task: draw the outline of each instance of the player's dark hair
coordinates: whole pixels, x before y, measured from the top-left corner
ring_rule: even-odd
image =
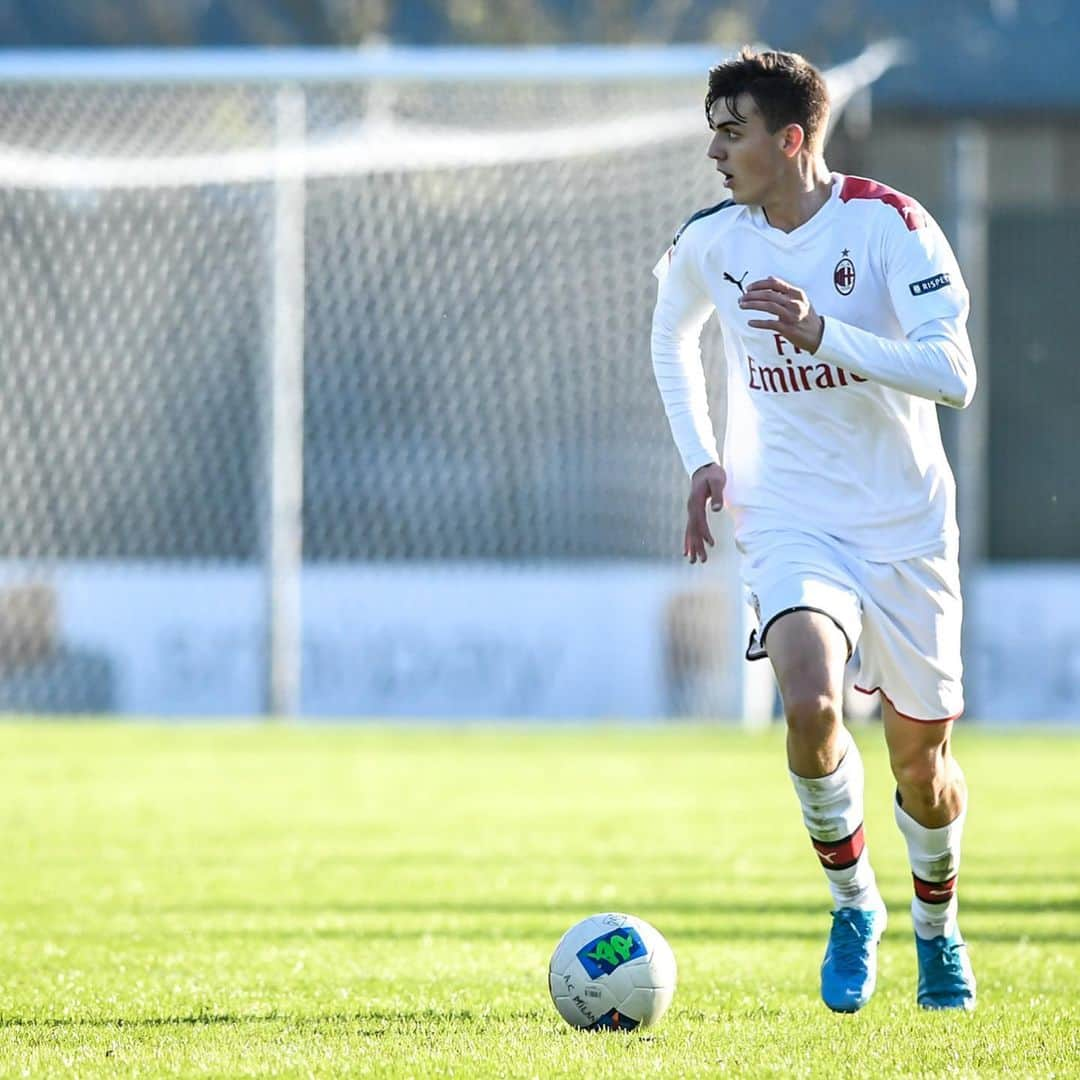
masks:
[[[711,110],[716,101],[723,100],[731,113],[738,121],[747,119],[736,110],[736,100],[741,93],[749,94],[761,112],[768,130],[772,133],[793,122],[803,127],[808,146],[818,146],[823,136],[829,110],[829,98],[827,86],[821,73],[799,54],[779,51],[756,52],[745,45],[737,57],[714,66],[709,73],[708,91],[705,100],[706,117],[711,121]]]

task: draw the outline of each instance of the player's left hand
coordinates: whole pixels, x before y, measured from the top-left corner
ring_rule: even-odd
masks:
[[[774,276],[754,282],[747,286],[738,303],[745,310],[759,311],[777,316],[776,321],[753,319],[748,322],[749,327],[764,329],[780,335],[802,350],[815,353],[821,342],[824,328],[823,319],[816,313],[805,292],[797,287]]]

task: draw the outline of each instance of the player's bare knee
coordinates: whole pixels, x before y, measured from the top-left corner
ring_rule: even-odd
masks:
[[[947,758],[940,747],[913,753],[893,757],[891,763],[893,774],[901,791],[917,797],[925,804],[933,806],[941,801],[950,782]]]
[[[811,742],[825,740],[841,722],[841,710],[839,701],[832,695],[818,691],[790,694],[784,699],[785,715],[789,731],[798,738]]]

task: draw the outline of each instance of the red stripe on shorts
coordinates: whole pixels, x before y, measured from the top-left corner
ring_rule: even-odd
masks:
[[[931,718],[914,717],[900,712],[891,700],[880,687],[865,688],[856,684],[854,688],[859,692],[868,695],[880,693],[900,718],[917,723],[944,723],[957,720],[963,713],[957,713],[947,717]]]

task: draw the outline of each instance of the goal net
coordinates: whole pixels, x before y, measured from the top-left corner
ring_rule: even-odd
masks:
[[[0,306],[6,359],[0,371],[0,559],[0,709],[36,712],[238,713],[260,710],[277,671],[276,709],[315,715],[643,716],[739,712],[745,706],[741,595],[722,541],[710,570],[692,577],[678,568],[686,488],[652,379],[648,348],[653,264],[685,217],[721,197],[704,155],[703,70],[657,77],[581,70],[559,77],[506,70],[471,78],[426,77],[422,61],[406,74],[325,78],[317,53],[300,70],[235,79],[226,67],[66,80],[47,71],[6,77],[0,127]],[[718,334],[703,340],[713,391],[722,389]]]

